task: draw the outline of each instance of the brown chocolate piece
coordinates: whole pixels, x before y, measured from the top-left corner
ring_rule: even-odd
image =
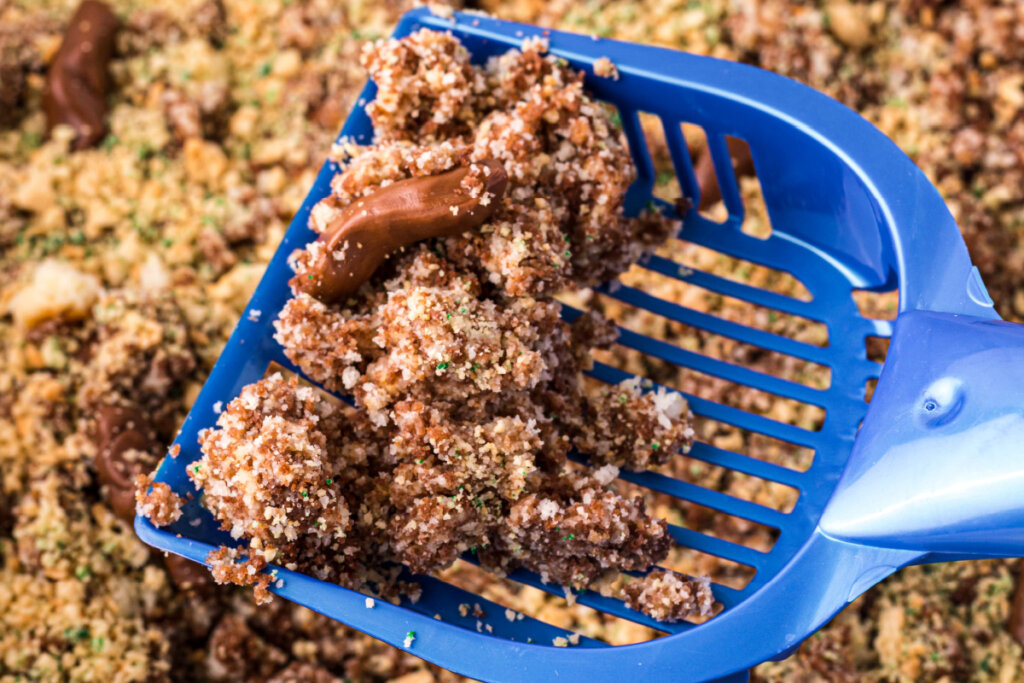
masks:
[[[154,463],[149,461],[152,457],[144,459],[134,455],[139,452],[151,454],[156,443],[156,436],[150,424],[139,410],[113,405],[105,405],[98,408],[95,438],[97,453],[95,461],[98,479],[105,486],[108,502],[117,516],[129,523],[135,516],[135,480],[138,475],[149,470]]]
[[[1008,619],[1007,628],[1012,637],[1020,644],[1024,646],[1024,559],[1018,561],[1019,565],[1015,588],[1010,609],[1010,613]]]
[[[107,68],[114,52],[115,36],[120,22],[106,4],[95,0],[86,0],[78,6],[68,26],[62,43],[49,70],[43,101],[49,130],[59,124],[69,124],[75,129],[77,136],[74,142],[74,149],[83,149],[94,145],[101,140],[105,132],[107,108],[106,98],[110,84]]]
[[[0,128],[14,125],[19,119],[23,112],[19,109],[24,97],[26,81],[24,72],[20,64],[6,62],[2,53],[2,46],[0,46]]]
[[[342,102],[339,97],[329,96],[314,110],[310,112],[310,119],[325,129],[333,132],[339,129],[346,113]]]
[[[209,571],[205,566],[177,555],[169,554],[164,557],[164,565],[174,584],[181,591],[203,591],[213,586],[213,581]]]
[[[709,150],[705,150],[698,160],[695,169],[696,178],[701,191],[699,209],[703,210],[717,203],[721,198],[721,192],[716,175],[712,156]],[[726,141],[736,176],[740,177],[754,174],[754,167],[749,145],[744,141],[737,138],[727,137]]]
[[[294,286],[326,303],[338,302],[351,295],[371,276],[391,252],[424,239],[457,235],[478,227],[488,219],[499,205],[508,181],[503,166],[492,158],[435,175],[406,179],[394,183],[348,205],[317,240],[323,244],[317,258],[291,281]],[[474,167],[484,169],[483,188],[473,197],[461,184]]]

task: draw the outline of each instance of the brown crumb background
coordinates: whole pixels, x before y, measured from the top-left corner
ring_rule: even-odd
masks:
[[[17,309],[0,323],[0,680],[396,680],[417,683],[458,677],[281,600],[257,611],[249,595],[199,584],[189,590],[111,513],[97,480],[88,428],[95,387],[109,385],[139,405],[163,396],[157,429],[167,442],[196,395],[365,79],[357,59],[364,41],[388,34],[406,2],[246,0],[113,1],[124,25],[112,69],[109,134],[97,149],[71,153],[65,133],[48,140],[40,102],[44,72],[76,2],[61,0],[0,0],[0,310]],[[788,3],[775,0],[484,1],[483,8],[507,18],[745,61],[789,75],[838,98],[877,124],[919,164],[947,199],[1002,315],[1020,321],[1024,312],[1024,4],[1008,0]],[[755,677],[774,681],[1022,681],[1022,650],[1006,630],[1017,560],[911,567],[871,590],[784,662],[761,665]],[[589,636],[627,643],[650,636],[645,629],[606,618],[530,589],[515,589],[462,566],[452,579],[504,604]],[[634,328],[719,357],[814,383],[819,371],[603,303],[606,311]],[[683,388],[795,424],[812,425],[821,418],[811,410],[691,377],[676,377]],[[784,508],[787,491],[689,460],[685,476],[705,486]],[[673,243],[675,257],[700,268],[795,294],[799,284],[693,248]],[[675,509],[662,504],[654,514],[754,546],[764,533],[696,507]],[[795,465],[807,454],[779,452],[720,425],[700,425],[697,438]],[[753,311],[708,295],[644,281],[662,294],[733,320],[750,321]],[[742,584],[743,571],[682,555],[674,567]],[[823,332],[790,318],[751,321],[807,341]],[[666,372],[623,355],[610,359],[629,371]],[[866,303],[879,318],[893,315],[893,295]],[[37,265],[49,257],[74,269],[48,267],[30,287]],[[665,172],[657,193],[672,198],[676,182]],[[46,297],[61,282],[75,282],[72,294]],[[670,170],[665,151],[654,149],[660,171]],[[756,183],[742,182],[747,198],[756,193]]]

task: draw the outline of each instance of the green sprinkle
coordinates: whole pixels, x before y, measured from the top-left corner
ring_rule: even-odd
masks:
[[[331,478],[327,478],[326,480],[326,484],[329,485],[330,485],[333,483],[333,479]]]
[[[424,461],[424,459],[420,458],[422,459],[417,459],[416,462],[418,464],[422,464]]]
[[[463,307],[459,309],[459,311],[461,314],[465,314],[467,312],[467,308]]]
[[[301,491],[301,495],[304,499],[307,498],[308,498],[308,493],[305,491]]]
[[[38,148],[42,143],[42,137],[41,133],[31,132],[25,134],[22,139],[26,146],[32,149]]]
[[[464,490],[464,486],[462,485],[461,484],[458,488],[459,491],[463,491]]]
[[[449,363],[447,362],[443,362],[439,364],[436,367],[437,370],[442,370],[446,369],[449,365]]]
[[[566,242],[570,242],[571,240],[571,238],[567,235],[563,235],[563,240]]]
[[[174,244],[174,240],[171,238],[164,238],[162,241],[162,245],[165,247],[170,247]]]
[[[102,651],[104,647],[105,640],[103,636],[98,636],[92,639],[92,647],[93,651],[98,652]]]
[[[452,315],[451,313],[447,313],[446,315],[446,319],[451,319]]]
[[[83,626],[76,628],[68,628],[64,630],[64,635],[66,639],[74,641],[75,640],[80,640],[89,637],[89,629]]]
[[[271,65],[269,61],[263,63],[260,67],[259,72],[260,77],[266,77],[270,73],[271,69]]]
[[[575,537],[574,534],[569,534],[568,538],[570,539],[568,540],[574,540]]]
[[[199,465],[195,465],[193,468],[193,471],[197,473],[200,471],[200,467]]]
[[[83,566],[76,567],[75,574],[78,579],[83,579],[89,576],[91,572],[89,566]]]
[[[314,276],[312,274],[308,276],[308,279],[312,280]]]
[[[112,134],[108,134],[104,139],[101,144],[102,148],[106,151],[109,151],[115,146],[119,143],[118,137]]]
[[[479,370],[481,366],[479,363],[473,363],[472,368],[473,371]]]
[[[623,395],[622,394],[619,398],[620,403],[624,404],[628,401],[627,396]]]
[[[571,251],[567,250],[564,253],[565,258],[571,258]]]
[[[652,442],[651,446],[652,450],[657,450],[660,448],[660,444],[657,442]]]

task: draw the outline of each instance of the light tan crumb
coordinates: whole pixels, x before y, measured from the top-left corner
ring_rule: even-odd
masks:
[[[609,78],[613,80],[619,80],[619,73],[616,65],[607,57],[601,57],[594,61],[593,67],[595,75],[604,78]]]

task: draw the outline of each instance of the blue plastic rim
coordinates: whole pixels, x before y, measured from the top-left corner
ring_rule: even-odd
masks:
[[[656,178],[638,115],[642,111],[660,117],[680,186],[694,200],[699,192],[681,129],[683,121],[705,129],[729,219],[719,225],[689,210],[679,237],[718,252],[792,274],[812,295],[808,302],[688,268],[658,255],[639,265],[654,272],[761,307],[814,320],[827,326],[828,345],[816,346],[696,311],[627,286],[603,286],[601,293],[669,319],[751,345],[829,367],[832,381],[826,390],[795,383],[623,330],[620,344],[679,366],[821,408],[826,412],[820,431],[810,431],[688,394],[695,415],[815,451],[811,467],[803,473],[700,442],[688,457],[794,488],[800,497],[788,513],[655,473],[623,473],[630,482],[779,530],[769,553],[673,525],[670,530],[679,544],[754,568],[755,576],[742,590],[713,586],[724,612],[704,624],[657,624],[614,599],[588,593],[576,597],[583,605],[668,632],[654,641],[615,647],[584,637],[576,647],[555,648],[551,640],[570,633],[532,618],[508,621],[503,607],[432,577],[417,577],[425,590],[418,604],[366,606],[364,595],[277,567],[283,585],[273,591],[401,648],[409,630],[416,633],[409,652],[465,675],[484,680],[616,680],[625,673],[669,680],[710,680],[733,675],[742,680],[748,667],[786,654],[863,591],[903,565],[947,557],[1013,554],[1003,546],[972,552],[970,543],[939,548],[918,533],[919,542],[900,545],[868,523],[874,537],[842,524],[862,511],[839,499],[827,534],[819,523],[838,485],[865,496],[845,472],[862,420],[873,438],[852,470],[867,472],[888,452],[885,424],[903,414],[873,418],[865,401],[865,382],[880,377],[882,365],[866,358],[865,338],[892,336],[893,322],[863,318],[852,297],[853,290],[900,290],[900,328],[910,337],[927,333],[901,320],[919,310],[937,312],[939,321],[998,319],[952,218],[934,187],[896,146],[856,113],[803,85],[751,67],[674,51],[552,31],[464,13],[445,20],[422,9],[407,13],[393,34],[399,38],[424,27],[453,32],[480,63],[537,35],[549,39],[551,52],[585,72],[590,93],[617,106],[639,175],[628,196],[627,211],[645,205]],[[217,411],[275,362],[297,373],[273,338],[272,323],[289,296],[287,255],[316,237],[306,226],[312,206],[330,193],[329,180],[339,169],[325,164],[176,439],[181,455],[165,459],[155,477],[180,494],[196,493],[185,471],[198,456],[197,431],[215,424]],[[149,544],[202,563],[208,552],[231,541],[194,496],[176,524],[159,530],[137,517],[135,530]],[[724,136],[741,137],[750,146],[773,231],[767,241],[742,233],[743,206]],[[373,129],[361,105],[350,114],[341,135],[369,143]],[[884,395],[891,411],[922,392],[906,397],[887,379],[895,352],[891,352],[872,407]],[[605,56],[618,66],[619,81],[593,77],[593,61]],[[476,618],[459,616],[459,603],[481,603],[492,631],[481,629]],[[616,383],[629,376],[613,367],[597,363],[592,375]],[[518,571],[509,578],[561,595],[530,572]],[[905,365],[920,364],[911,340],[900,342]],[[1021,522],[992,514],[984,518],[990,530]],[[869,492],[861,507],[888,505]],[[375,90],[371,82],[359,102],[372,101]],[[1018,343],[1013,331],[1004,346]],[[914,376],[912,383],[938,381]],[[957,531],[955,518],[944,529]]]

